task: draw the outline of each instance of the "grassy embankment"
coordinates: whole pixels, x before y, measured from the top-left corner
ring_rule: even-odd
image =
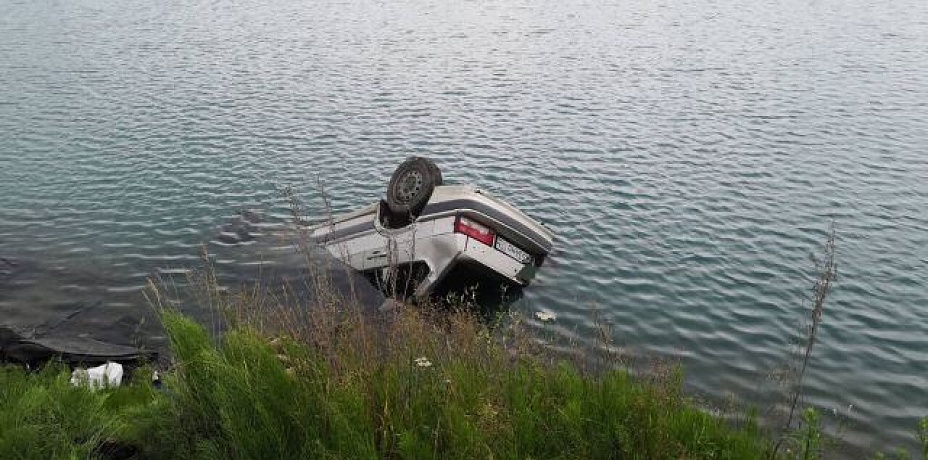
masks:
[[[233,326],[217,344],[201,326],[170,309],[162,291],[153,290],[152,303],[159,309],[174,352],[175,367],[163,376],[163,389],[152,386],[150,370],[138,369],[131,385],[97,391],[71,386],[68,369],[54,364],[35,374],[11,367],[0,368],[0,458],[326,458],[769,458],[774,442],[747,416],[739,423],[726,422],[700,409],[682,392],[680,371],[657,372],[657,377],[634,377],[625,370],[585,371],[547,355],[518,326],[492,327],[465,309],[439,311],[420,307],[400,307],[374,320],[338,297],[320,298],[314,308],[299,310],[270,307],[274,302],[254,289],[233,295],[209,288],[204,292],[210,303],[228,312]],[[822,435],[812,411],[776,457],[813,458],[821,455]]]
[[[279,312],[275,315],[236,315],[235,326],[216,344],[201,325],[165,308],[161,316],[171,340],[176,366],[163,376],[163,389],[156,389],[149,380],[150,371],[137,370],[131,385],[97,391],[72,386],[66,368],[52,365],[35,374],[12,367],[0,369],[0,458],[78,458],[132,455],[139,458],[566,458],[758,458],[772,448],[750,420],[735,427],[696,408],[682,393],[680,373],[669,372],[659,379],[637,380],[623,370],[587,374],[566,363],[556,363],[535,352],[531,341],[508,328],[493,328],[466,310],[441,311],[401,306],[374,323],[364,320],[359,310],[341,308],[328,301],[328,306],[307,315]],[[220,301],[239,314],[254,297],[238,295]]]

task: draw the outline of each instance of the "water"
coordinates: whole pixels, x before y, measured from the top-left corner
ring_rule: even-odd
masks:
[[[740,403],[770,405],[776,387],[764,376],[783,364],[813,272],[807,256],[823,242],[831,221],[836,226],[840,282],[829,303],[807,380],[808,403],[846,416],[845,438],[852,447],[913,446],[916,420],[928,413],[928,91],[928,3],[916,0],[789,0],[777,3],[656,0],[610,3],[582,1],[286,2],[242,1],[128,2],[7,0],[0,26],[0,255],[37,258],[45,264],[106,272],[107,289],[132,293],[154,271],[196,265],[198,249],[216,227],[244,208],[260,208],[283,220],[287,211],[278,189],[290,184],[312,209],[320,209],[320,182],[337,210],[349,210],[379,197],[393,167],[411,153],[433,157],[451,181],[476,184],[512,202],[557,231],[557,250],[516,310],[552,309],[559,317],[553,325],[535,325],[541,332],[592,346],[594,315],[613,326],[616,342],[639,355],[681,360],[691,390],[718,404],[731,396]]]

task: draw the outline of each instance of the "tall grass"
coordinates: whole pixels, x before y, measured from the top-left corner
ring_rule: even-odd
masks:
[[[96,392],[70,385],[68,369],[54,364],[35,374],[8,367],[0,371],[0,458],[493,458],[760,458],[769,456],[774,445],[748,416],[733,425],[697,408],[682,391],[682,373],[677,367],[663,380],[642,381],[621,370],[585,374],[569,363],[550,364],[548,357],[538,355],[515,330],[500,335],[467,310],[440,311],[401,305],[375,322],[346,319],[341,326],[327,329],[309,324],[240,323],[217,341],[201,325],[173,311],[161,312],[174,354],[175,367],[164,376],[163,390],[150,384],[148,370],[136,370],[132,384]],[[822,439],[812,412],[806,411],[803,439],[810,443]],[[811,443],[800,458],[816,458],[821,452]]]
[[[302,344],[298,336],[270,339],[253,329],[240,329],[227,334],[219,347],[212,347],[203,329],[184,318],[169,313],[165,318],[179,362],[172,386],[178,403],[178,419],[188,421],[181,433],[194,433],[183,448],[204,457],[261,458],[482,458],[491,457],[514,458],[650,458],[689,457],[756,458],[770,448],[750,423],[737,430],[688,404],[677,382],[665,387],[646,387],[619,370],[600,376],[584,376],[567,364],[549,368],[523,356],[514,358],[495,342],[478,333],[481,326],[463,313],[439,326],[414,309],[402,309],[392,317],[385,335],[391,340],[379,350],[379,360],[359,360],[374,350],[361,350],[351,339],[340,343],[351,344],[328,351]]]
[[[123,387],[94,392],[84,387],[76,387],[70,383],[70,371],[61,363],[49,363],[40,372],[31,373],[21,368],[10,366],[0,367],[0,458],[8,459],[29,458],[88,458],[108,455],[123,446],[152,445],[156,440],[147,437],[146,429],[166,419],[149,415],[158,415],[167,401],[148,384],[137,381]]]
[[[806,317],[796,342],[796,347],[792,354],[793,361],[785,372],[785,382],[788,388],[788,412],[781,432],[769,457],[774,459],[782,446],[800,458],[820,458],[823,454],[827,438],[823,436],[820,414],[813,408],[807,408],[798,419],[798,426],[794,427],[797,411],[802,409],[800,404],[803,393],[803,385],[823,318],[827,299],[837,279],[836,246],[836,234],[833,223],[819,256],[814,253],[810,256],[815,270],[808,307],[803,312]]]
[[[164,390],[157,390],[143,377],[128,386],[98,391],[70,386],[67,369],[52,365],[36,375],[6,368],[0,376],[0,458],[79,458],[111,456],[117,447],[137,458],[568,458],[756,458],[771,448],[750,422],[734,428],[694,407],[683,394],[679,378],[660,386],[642,384],[623,371],[587,376],[568,364],[549,366],[536,357],[515,352],[504,344],[518,342],[513,337],[501,338],[468,311],[439,312],[402,305],[375,323],[348,320],[330,329],[302,322],[287,330],[280,325],[239,323],[216,343],[199,323],[167,309],[161,313],[177,364],[164,378]]]
[[[822,431],[816,411],[803,411],[801,429],[791,431],[793,449],[779,453],[770,435],[759,430],[751,412],[735,422],[725,421],[702,410],[683,392],[681,368],[672,366],[657,379],[636,378],[624,369],[601,365],[591,372],[552,357],[515,321],[487,324],[471,306],[452,303],[394,304],[394,308],[373,312],[364,309],[351,298],[327,287],[326,272],[309,272],[307,280],[317,294],[303,304],[292,285],[267,289],[257,283],[236,291],[218,288],[215,275],[208,271],[194,279],[200,300],[226,315],[230,327],[217,339],[201,325],[173,310],[174,303],[161,287],[152,283],[147,297],[159,311],[171,345],[174,365],[163,377],[163,388],[156,388],[149,379],[150,369],[137,369],[130,385],[96,391],[70,385],[68,369],[53,363],[37,374],[14,368],[0,368],[0,458],[192,458],[215,459],[314,458],[598,458],[623,459],[694,458],[819,458],[822,454]],[[928,456],[928,420],[921,427],[924,456]]]

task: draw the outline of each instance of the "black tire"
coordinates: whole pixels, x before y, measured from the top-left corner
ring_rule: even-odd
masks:
[[[388,184],[386,201],[391,214],[397,217],[414,218],[420,213],[428,201],[435,187],[442,184],[442,178],[440,170],[434,162],[426,158],[420,157],[410,157],[396,168]]]

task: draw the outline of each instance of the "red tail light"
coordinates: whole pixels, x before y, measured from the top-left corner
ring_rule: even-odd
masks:
[[[454,232],[466,235],[486,245],[491,246],[494,240],[494,231],[484,225],[483,225],[463,216],[458,216],[455,222]]]

